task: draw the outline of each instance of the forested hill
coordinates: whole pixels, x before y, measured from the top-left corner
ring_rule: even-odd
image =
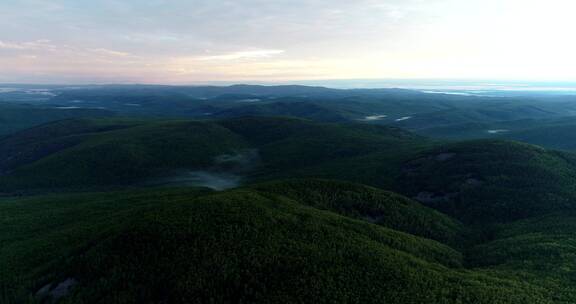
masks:
[[[272,179],[302,177],[319,177],[359,182],[399,192],[466,222],[484,221],[505,222],[557,210],[572,210],[576,196],[576,157],[571,153],[546,150],[537,146],[498,140],[483,140],[454,143],[433,141],[396,128],[378,125],[321,123],[298,119],[284,118],[248,117],[213,121],[126,119],[76,119],[50,123],[18,133],[0,140],[0,153],[4,156],[0,161],[0,191],[20,194],[55,191],[99,189],[161,185],[188,185],[207,186],[219,189]]]
[[[4,245],[0,255],[0,264],[9,266],[0,279],[1,300],[5,303],[31,302],[60,300],[64,303],[128,303],[143,302],[162,303],[217,302],[357,303],[571,303],[576,297],[570,278],[570,268],[574,266],[570,248],[561,246],[562,242],[571,242],[571,236],[550,232],[532,237],[550,220],[562,231],[571,231],[570,215],[524,221],[500,227],[489,241],[469,243],[476,230],[400,195],[360,185],[324,180],[300,180],[274,182],[221,192],[190,188],[161,188],[117,192],[56,195],[1,200],[0,209],[5,218],[0,224],[0,239]]]
[[[248,117],[217,120],[157,119],[141,118],[70,119],[49,123],[12,134],[0,140],[0,188],[3,194],[0,200],[0,262],[4,275],[0,279],[0,303],[185,303],[192,302],[383,303],[575,303],[576,287],[573,283],[575,230],[576,200],[576,155],[527,144],[493,139],[457,142],[432,140],[395,127],[361,123],[330,123],[283,117]]]
[[[43,123],[68,118],[119,116],[151,118],[209,120],[256,116],[262,117],[271,116],[293,117],[332,123],[357,122],[398,127],[427,137],[457,140],[500,138],[518,140],[555,149],[575,150],[571,137],[576,111],[576,98],[573,94],[491,91],[438,91],[394,89],[337,89],[321,87],[292,85],[282,86],[239,85],[225,86],[169,86],[147,85],[101,85],[97,86],[35,86],[11,88],[0,92],[0,110],[8,115],[0,116],[0,136]]]

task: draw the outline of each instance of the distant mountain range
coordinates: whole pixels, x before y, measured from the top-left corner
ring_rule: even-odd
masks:
[[[360,122],[400,127],[425,136],[452,139],[509,138],[561,149],[574,149],[573,145],[556,140],[543,139],[540,130],[566,128],[570,129],[576,113],[576,95],[545,95],[537,94],[508,97],[430,93],[399,89],[363,89],[343,90],[320,87],[298,86],[271,86],[237,85],[225,87],[209,86],[198,86],[107,85],[102,86],[40,87],[18,87],[0,93],[0,105],[4,110],[3,124],[0,128],[0,134],[6,134],[45,122],[71,117],[123,116],[206,119],[230,118],[248,116],[278,116],[303,118],[323,122]]]

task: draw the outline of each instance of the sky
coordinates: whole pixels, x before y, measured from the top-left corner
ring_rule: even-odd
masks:
[[[574,38],[576,1],[568,0],[232,0],[1,0],[0,5],[0,83],[143,83],[186,84],[200,82],[288,81],[334,79],[472,79],[553,80],[576,81],[576,42]]]

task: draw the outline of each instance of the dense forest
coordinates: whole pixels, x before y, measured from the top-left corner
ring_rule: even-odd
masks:
[[[482,97],[434,94],[405,90],[340,90],[303,86],[274,87],[242,86],[220,87],[102,86],[70,90],[52,87],[53,96],[25,101],[13,91],[0,106],[15,112],[0,117],[4,123],[0,145],[0,303],[477,303],[576,303],[576,158],[568,136],[548,136],[549,132],[569,131],[572,125],[565,109],[570,97]]]

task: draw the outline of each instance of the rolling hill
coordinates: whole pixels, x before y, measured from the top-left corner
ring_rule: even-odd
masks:
[[[246,182],[295,177],[321,177],[360,182],[398,191],[464,220],[470,220],[482,213],[481,219],[491,217],[495,220],[515,219],[560,208],[572,208],[576,190],[576,157],[571,154],[546,150],[537,146],[497,140],[485,140],[455,143],[434,142],[399,129],[379,125],[321,123],[298,119],[284,118],[247,117],[213,121],[115,119],[65,120],[26,130],[0,140],[0,173],[0,189],[5,192],[22,190],[137,185],[141,185],[155,180],[169,182],[185,181],[201,174],[215,178],[235,177]]]
[[[216,120],[188,120],[135,118],[68,119],[23,130],[0,140],[0,190],[5,193],[0,199],[0,259],[0,302],[5,303],[116,303],[259,302],[316,303],[573,303],[576,299],[574,279],[573,220],[576,209],[576,155],[522,143],[500,140],[479,140],[459,142],[434,141],[394,127],[361,123],[325,123],[286,117],[247,117]]]
[[[467,268],[459,251],[441,243],[392,229],[397,216],[411,217],[416,211],[420,221],[445,225],[457,234],[460,228],[456,222],[398,195],[359,185],[313,180],[287,181],[216,193],[190,188],[174,188],[34,197],[3,200],[0,209],[6,218],[1,224],[0,242],[4,245],[0,257],[1,264],[9,266],[0,280],[3,302],[24,300],[33,301],[62,299],[61,303],[212,302],[262,302],[311,303],[326,302],[349,303],[545,303],[561,303],[575,298],[573,289],[564,289],[562,294],[555,294],[559,289],[547,285],[545,279],[528,283],[519,278],[518,270],[501,270],[494,266]],[[385,201],[385,210],[395,210],[393,214],[384,214],[382,223],[378,225],[346,213],[351,210],[379,209]],[[310,205],[310,192],[331,200],[317,208]],[[343,212],[340,202],[346,202],[347,211]],[[20,289],[11,288],[17,281]],[[41,247],[43,255],[35,254]]]
[[[100,109],[93,109],[69,107],[56,107],[36,106],[6,103],[0,103],[0,137],[22,130],[42,124],[69,118],[95,118],[113,116],[112,112]]]
[[[560,122],[552,123],[538,127],[526,128],[528,129],[503,134],[504,138],[527,142],[538,145],[554,149],[568,150],[572,151],[576,151],[576,124],[574,124],[572,119],[569,120],[571,121],[562,123]]]
[[[556,210],[573,209],[575,200],[576,170],[573,154],[547,150],[541,147],[520,143],[496,140],[480,140],[467,142],[448,144],[425,152],[404,164],[403,175],[400,179],[402,193],[412,196],[425,203],[465,221],[487,220],[506,221],[537,215]]]
[[[576,156],[569,153],[551,151],[535,146],[499,140],[484,140],[455,143],[434,142],[399,129],[379,125],[322,123],[290,118],[247,117],[212,121],[115,119],[66,120],[26,130],[0,140],[0,191],[10,193],[29,193],[44,190],[80,189],[124,186],[193,185],[224,189],[246,183],[296,177],[317,177],[353,181],[397,191],[464,221],[506,222],[552,211],[575,209],[576,194]]]
[[[323,161],[343,159],[378,151],[395,149],[402,145],[424,140],[399,129],[378,126],[325,124],[296,119],[280,118],[244,118],[212,122],[176,120],[133,120],[127,119],[83,120],[67,120],[40,126],[9,136],[0,142],[0,152],[4,158],[0,160],[1,184],[0,189],[7,191],[16,189],[51,188],[82,186],[106,186],[132,184],[156,178],[168,178],[192,172],[204,171],[210,173],[228,172],[256,166],[245,174],[267,176],[281,171],[308,167]],[[246,164],[246,157],[254,164]]]

